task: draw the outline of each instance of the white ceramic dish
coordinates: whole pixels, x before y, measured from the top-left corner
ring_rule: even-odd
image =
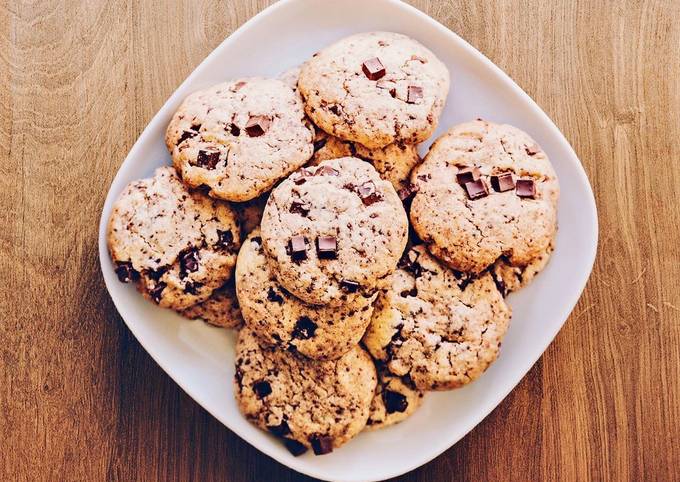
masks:
[[[509,77],[457,35],[419,11],[396,0],[348,0],[332,2],[321,0],[283,0],[257,15],[235,32],[207,57],[169,99],[140,136],[113,181],[104,206],[99,231],[100,260],[105,283],[123,320],[152,357],[184,390],[215,417],[249,443],[294,470],[325,480],[346,481],[378,480],[396,476],[424,464],[458,441],[490,412],[514,388],[554,338],[578,300],[591,271],[597,246],[597,215],[592,191],[582,166],[567,141],[543,111]],[[412,36],[433,50],[448,66],[452,75],[452,89],[435,138],[450,125],[478,117],[513,124],[529,132],[551,157],[561,183],[557,248],[548,266],[532,285],[508,298],[515,313],[499,359],[477,382],[456,391],[429,394],[422,408],[405,423],[380,431],[365,433],[329,455],[293,457],[276,439],[252,426],[239,413],[232,395],[234,333],[212,328],[199,321],[189,321],[144,300],[131,286],[118,283],[109,258],[104,233],[113,202],[129,181],[150,175],[156,167],[170,162],[163,140],[167,122],[183,98],[193,91],[236,76],[264,75],[273,76],[304,61],[320,48],[348,34],[373,30],[397,31]]]

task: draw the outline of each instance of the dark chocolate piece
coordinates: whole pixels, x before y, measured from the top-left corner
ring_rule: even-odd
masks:
[[[297,185],[301,185],[305,183],[306,181],[306,177],[310,177],[314,175],[314,172],[311,170],[306,168],[302,168],[295,172],[295,177],[293,178],[293,182]]]
[[[279,304],[283,304],[284,300],[282,296],[278,293],[271,287],[269,287],[267,295],[267,299],[272,302],[275,302]]]
[[[468,167],[460,169],[456,175],[456,179],[459,185],[464,185],[469,182],[477,181],[480,177],[480,172],[479,168],[472,166],[474,167]]]
[[[534,156],[536,154],[541,150],[539,145],[535,143],[533,144],[525,147],[525,149],[526,153],[530,156]]]
[[[376,187],[373,181],[367,181],[357,188],[357,193],[361,199],[364,205],[369,206],[377,202],[382,200],[382,195],[376,191]]]
[[[358,282],[350,280],[347,280],[343,279],[340,283],[341,288],[346,292],[350,293],[354,293],[357,292],[360,286]]]
[[[160,302],[162,293],[166,286],[167,286],[165,282],[160,282],[156,284],[154,288],[149,291],[149,293],[153,301],[158,304]]]
[[[291,433],[290,429],[286,421],[284,419],[279,425],[273,426],[267,426],[267,428],[270,432],[276,436],[281,437],[283,437]]]
[[[251,137],[258,137],[263,135],[269,128],[271,123],[271,119],[269,117],[261,115],[251,116],[248,121],[245,127],[246,133]]]
[[[303,454],[308,450],[306,446],[299,442],[295,440],[291,439],[284,439],[284,444],[291,454],[297,457]]]
[[[490,181],[492,186],[495,191],[500,192],[504,192],[515,188],[515,183],[511,172],[505,172],[500,174],[491,176]]]
[[[415,184],[409,183],[404,187],[400,189],[399,188],[398,195],[399,197],[402,202],[405,201],[418,192],[419,188]]]
[[[310,439],[310,442],[315,455],[322,455],[330,453],[333,451],[333,439],[328,436],[318,436]]]
[[[304,340],[309,339],[313,337],[317,328],[317,324],[313,322],[310,318],[306,316],[301,316],[297,321],[294,329],[292,334],[293,338]]]
[[[228,250],[233,249],[234,245],[233,246],[234,237],[232,232],[228,230],[224,231],[217,229],[218,240],[216,246],[219,248]]]
[[[295,213],[299,214],[304,217],[308,216],[311,207],[308,203],[301,201],[292,201],[289,210],[291,213]]]
[[[337,239],[333,236],[319,236],[317,239],[317,250],[319,259],[337,259]]]
[[[362,70],[368,79],[375,81],[383,77],[386,73],[385,68],[381,62],[376,56],[363,62],[362,66]]]
[[[418,86],[409,85],[407,91],[407,102],[412,104],[416,103],[423,98],[423,91],[422,87]]]
[[[195,248],[189,248],[180,253],[180,270],[186,277],[186,273],[190,272],[194,272],[198,270],[199,265],[198,260],[198,250]]]
[[[194,137],[198,134],[197,133],[193,131],[184,131],[180,137],[177,142],[177,145],[179,145],[186,140],[190,138]]]
[[[225,128],[225,130],[228,130],[231,134],[232,135],[236,137],[240,135],[240,129],[236,124],[230,123],[232,124],[228,124]]]
[[[469,198],[472,200],[479,199],[487,196],[489,193],[488,189],[485,183],[480,178],[478,180],[466,183],[464,186]]]
[[[326,175],[333,176],[337,176],[339,175],[339,171],[327,165],[324,165],[317,168],[315,174],[317,176],[322,176]]]
[[[208,169],[214,169],[220,160],[220,152],[212,152],[201,150],[198,153],[196,162],[198,166]]]
[[[115,271],[120,282],[127,283],[131,281],[135,281],[139,278],[139,274],[132,266],[132,262],[123,262],[118,264]]]
[[[307,242],[306,238],[300,235],[296,235],[291,238],[289,242],[289,253],[292,259],[298,261],[302,260],[307,259]]]
[[[516,192],[517,196],[524,198],[535,198],[536,194],[536,189],[535,182],[530,179],[518,179],[516,183]]]
[[[408,407],[408,402],[406,396],[398,392],[387,390],[383,391],[383,398],[385,405],[387,413],[390,414],[396,412],[403,413]]]
[[[270,383],[264,380],[260,380],[253,384],[253,389],[257,396],[261,399],[267,396],[272,393],[272,389]]]

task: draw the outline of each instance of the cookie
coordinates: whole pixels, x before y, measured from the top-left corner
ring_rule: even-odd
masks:
[[[357,345],[339,359],[328,361],[309,360],[281,350],[261,347],[255,334],[247,327],[240,331],[236,349],[236,370],[234,380],[234,391],[239,408],[247,418],[261,428],[285,439],[286,446],[297,456],[310,448],[318,455],[326,454],[348,441],[365,427],[377,381],[375,367],[369,355]]]
[[[357,297],[347,304],[337,307],[322,306],[306,304],[281,287],[271,269],[264,252],[259,230],[255,230],[243,244],[239,253],[236,270],[236,287],[244,318],[248,327],[254,331],[263,343],[284,350],[295,351],[307,357],[315,359],[334,359],[340,357],[359,342],[371,318],[373,302],[377,294],[366,298],[362,296]]]
[[[356,157],[371,163],[379,174],[381,178],[390,182],[397,192],[407,187],[412,169],[421,161],[415,144],[390,144],[382,148],[369,149],[362,145],[351,141],[344,141],[328,134],[317,128],[314,145],[315,152],[308,165],[316,165],[325,160],[347,157]]]
[[[342,139],[357,142],[371,149],[381,148],[394,143],[416,144],[428,138],[435,130],[449,91],[449,73],[446,67],[432,52],[416,41],[401,34],[386,32],[373,32],[354,35],[343,39],[317,53],[301,69],[298,87],[305,99],[305,110],[314,123],[326,132]]]
[[[547,264],[554,249],[553,241],[546,251],[540,254],[525,266],[513,266],[506,257],[501,257],[493,264],[489,270],[499,290],[503,296],[520,289],[529,284],[543,269]]]
[[[140,291],[147,297],[161,306],[181,310],[208,299],[214,290],[224,285],[232,276],[240,241],[240,234],[234,213],[229,204],[211,198],[199,192],[188,190],[171,167],[162,167],[157,170],[154,177],[133,182],[128,185],[114,204],[108,226],[108,244],[118,277],[123,282],[135,281]]]
[[[285,71],[280,74],[277,78],[290,87],[297,92],[297,87],[299,76],[301,70],[301,66],[296,66]]]
[[[244,201],[252,199],[269,190],[276,182],[304,164],[313,154],[313,129],[305,118],[302,101],[298,93],[279,79],[246,78],[222,83],[188,96],[173,116],[166,133],[166,144],[172,155],[174,165],[184,181],[191,187],[207,186],[210,196],[231,201]]]
[[[389,182],[382,180],[370,164],[355,158],[347,157],[322,162],[319,166],[300,170],[292,175],[273,190],[266,205],[262,221],[262,238],[264,247],[280,284],[294,295],[306,302],[313,304],[339,306],[358,296],[370,296],[380,284],[395,268],[407,240],[407,218],[400,200]]]
[[[243,323],[241,312],[236,295],[234,283],[230,282],[221,288],[217,289],[212,294],[206,301],[196,304],[181,312],[182,315],[190,319],[200,319],[214,326],[226,328],[239,328]]]
[[[502,339],[508,327],[511,313],[488,272],[474,279],[445,267],[429,254],[423,245],[417,245],[405,254],[398,269],[392,276],[390,289],[378,296],[372,320],[363,341],[373,357],[385,363],[390,373],[408,378],[418,390],[440,390],[457,388],[478,378],[497,357]]]
[[[558,180],[547,156],[527,134],[512,126],[495,124],[479,120],[455,126],[435,142],[422,163],[414,171],[411,179],[417,191],[411,203],[410,218],[414,229],[421,239],[426,242],[431,252],[454,269],[466,272],[480,273],[504,255],[511,266],[525,266],[547,250],[556,231],[559,188]]]
[[[399,423],[412,415],[421,405],[424,393],[410,386],[407,381],[390,373],[381,363],[377,365],[378,381],[374,397],[372,401],[366,430],[375,430]]]
[[[269,194],[267,193],[252,200],[239,203],[232,203],[232,207],[236,213],[240,228],[243,240],[246,236],[254,230],[259,227],[263,213]]]

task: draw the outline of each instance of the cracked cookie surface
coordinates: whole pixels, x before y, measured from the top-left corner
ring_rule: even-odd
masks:
[[[520,289],[526,286],[542,271],[549,261],[554,248],[554,239],[546,251],[541,253],[527,264],[523,266],[513,266],[506,257],[501,257],[491,266],[489,270],[499,290],[503,296]]]
[[[420,158],[415,144],[390,144],[382,148],[370,149],[356,142],[344,141],[328,134],[317,128],[314,145],[315,151],[311,161],[307,165],[316,165],[325,160],[346,157],[356,157],[371,163],[379,174],[381,178],[390,182],[397,191],[406,187],[410,181],[410,174],[414,167],[420,163]]]
[[[411,386],[402,378],[392,374],[378,361],[377,367],[378,381],[374,397],[372,401],[366,430],[375,430],[399,423],[412,415],[420,406],[425,394]]]
[[[264,348],[259,345],[256,335],[248,327],[241,329],[236,348],[236,373],[234,379],[234,392],[241,412],[259,427],[287,440],[287,445],[301,452],[306,448],[311,448],[320,455],[340,446],[357,434],[365,427],[376,384],[376,371],[370,356],[357,345],[338,359],[329,361],[309,360],[279,349]]]
[[[371,318],[372,304],[377,294],[367,298],[359,296],[347,304],[337,307],[310,305],[305,303],[292,295],[279,284],[268,262],[262,246],[259,230],[255,230],[244,242],[239,253],[236,270],[236,280],[237,292],[247,326],[254,331],[263,343],[281,350],[292,350],[312,359],[337,359],[359,342]]]
[[[479,120],[455,126],[435,142],[422,163],[413,171],[411,179],[417,190],[411,205],[410,218],[416,232],[428,245],[429,250],[455,270],[479,273],[504,256],[511,266],[523,267],[547,251],[556,231],[559,188],[558,180],[546,154],[526,133],[514,127]],[[466,186],[476,183],[459,184],[459,169],[477,168],[479,172],[478,198],[471,199]],[[492,183],[492,176],[509,175],[509,186],[498,191]],[[536,193],[530,197],[521,197],[519,179],[531,185]]]
[[[200,319],[214,326],[225,328],[239,328],[243,323],[240,307],[237,298],[234,284],[233,279],[224,286],[214,291],[208,299],[200,303],[196,304],[181,312],[182,315],[190,319]]]
[[[232,276],[240,241],[240,234],[234,213],[229,204],[211,198],[199,192],[187,190],[172,167],[161,167],[155,173],[154,177],[132,182],[123,191],[114,205],[108,226],[108,245],[119,279],[124,282],[136,282],[139,290],[148,298],[165,307],[182,310],[209,298],[214,290],[224,285]]]
[[[166,144],[172,155],[174,165],[185,182],[192,187],[207,186],[211,196],[231,201],[244,201],[252,199],[269,190],[277,181],[304,164],[313,154],[313,129],[305,117],[301,96],[280,79],[244,78],[216,85],[188,96],[174,115],[166,131]]]
[[[297,86],[305,99],[305,107],[307,114],[321,129],[341,139],[355,141],[369,148],[380,148],[396,142],[415,144],[427,139],[435,130],[449,90],[449,73],[446,67],[432,52],[416,41],[401,34],[386,32],[370,32],[347,37],[322,50],[303,65]]]
[[[408,377],[418,390],[443,390],[457,388],[478,378],[497,357],[502,339],[508,327],[511,313],[488,272],[478,278],[472,278],[445,267],[429,254],[423,245],[417,245],[406,253],[400,262],[400,268],[391,276],[391,287],[377,298],[372,319],[363,341],[373,357],[385,363],[389,371],[398,376]]]
[[[408,223],[403,206],[391,184],[381,179],[371,164],[354,158],[342,158],[322,162],[319,166],[298,170],[273,190],[267,203],[261,225],[263,244],[278,280],[283,287],[307,303],[338,306],[346,303],[358,296],[370,296],[394,269],[406,244]]]

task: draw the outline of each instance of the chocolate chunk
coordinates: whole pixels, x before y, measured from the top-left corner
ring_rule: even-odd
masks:
[[[118,264],[115,270],[116,273],[120,282],[127,283],[131,281],[135,281],[139,278],[139,274],[132,266],[132,262],[123,262]]]
[[[279,304],[283,304],[284,300],[282,296],[278,293],[271,287],[268,289],[267,298],[268,300]]]
[[[336,104],[334,104],[329,107],[330,112],[331,112],[337,116],[340,116],[342,111],[340,106]]]
[[[166,286],[167,286],[165,282],[160,282],[156,284],[154,288],[149,291],[149,293],[152,299],[156,304],[160,303],[162,293]]]
[[[319,436],[310,438],[310,442],[315,455],[322,455],[330,453],[333,451],[333,439],[328,436]]]
[[[197,295],[199,289],[204,285],[201,283],[188,281],[190,282],[187,282],[184,288],[184,292],[193,295]]]
[[[292,334],[293,338],[304,340],[309,339],[313,337],[317,328],[317,324],[313,322],[310,318],[306,316],[301,316],[297,321],[294,330]]]
[[[302,168],[297,171],[296,172],[294,177],[293,178],[293,182],[297,185],[301,185],[305,183],[306,181],[306,177],[310,177],[314,175],[314,171],[310,169],[306,168]]]
[[[515,183],[511,172],[505,172],[500,174],[491,176],[490,179],[491,184],[494,190],[498,192],[504,192],[515,188]]]
[[[317,241],[317,250],[319,259],[337,259],[337,239],[333,236],[319,236],[316,241]]]
[[[516,183],[516,192],[517,196],[525,198],[535,198],[536,194],[536,187],[534,181],[530,179],[518,179]]]
[[[184,131],[180,137],[177,142],[177,145],[179,145],[186,140],[190,138],[194,137],[198,134],[197,133],[193,131]]]
[[[328,139],[326,138],[322,138],[322,139],[315,141],[313,145],[314,149],[314,152],[316,152],[323,148],[326,144]]]
[[[499,274],[493,273],[493,274],[492,278],[496,286],[502,297],[506,297],[508,293],[507,287],[503,279]]]
[[[146,275],[151,279],[155,281],[158,281],[164,275],[167,270],[167,267],[160,267],[155,270],[150,269],[146,271]]]
[[[231,90],[233,91],[231,92],[235,92],[239,90],[247,84],[248,83],[244,81],[240,81],[235,84],[234,85]]]
[[[364,205],[369,206],[373,204],[382,200],[382,195],[378,193],[375,185],[373,181],[367,181],[357,188],[357,193],[361,199]]]
[[[272,389],[270,383],[264,380],[262,380],[254,383],[252,387],[257,396],[261,399],[267,396],[272,393]]]
[[[477,180],[471,182],[467,182],[464,186],[469,198],[473,200],[485,197],[489,194],[488,189],[486,185],[481,178]]]
[[[269,128],[271,123],[271,119],[269,117],[261,115],[251,116],[248,121],[245,127],[246,133],[251,137],[258,137],[263,135]]]
[[[291,439],[284,439],[284,444],[291,454],[297,457],[303,454],[308,450],[306,446],[299,442],[295,440]]]
[[[283,437],[291,433],[290,429],[286,421],[284,419],[279,425],[273,426],[267,426],[267,428],[270,432],[276,436],[281,437]]]
[[[214,169],[220,160],[220,152],[212,152],[201,150],[198,153],[196,162],[198,166],[208,169]]]
[[[418,192],[419,188],[415,184],[409,183],[404,187],[400,189],[399,188],[398,195],[399,197],[402,202],[405,201]]]
[[[218,240],[216,244],[218,248],[230,250],[234,248],[234,243],[233,245],[234,237],[232,231],[224,231],[217,229]]]
[[[240,135],[240,129],[236,124],[230,123],[232,124],[228,124],[225,128],[225,130],[228,130],[231,134],[232,135],[236,137]]]
[[[469,182],[477,181],[480,177],[481,174],[479,168],[475,167],[467,167],[459,170],[456,176],[457,184],[464,185]]]
[[[315,174],[317,176],[322,176],[326,175],[331,176],[337,176],[339,175],[339,171],[327,165],[324,165],[317,168]]]
[[[406,396],[400,393],[394,391],[388,390],[383,391],[383,398],[385,405],[387,413],[392,414],[390,413],[398,412],[403,413],[408,407],[408,402]]]
[[[311,207],[308,203],[301,201],[292,201],[288,212],[300,214],[301,216],[306,217],[309,213]]]
[[[251,238],[251,242],[254,244],[258,245],[258,247],[261,246],[262,242],[262,238],[258,236]]]
[[[180,253],[180,269],[181,273],[185,273],[183,277],[189,272],[193,272],[197,271],[199,266],[198,261],[198,250],[195,248],[189,248]]]
[[[386,72],[385,68],[381,62],[376,56],[363,62],[362,66],[362,70],[368,79],[375,81],[383,77]]]
[[[418,86],[409,85],[407,91],[407,103],[415,104],[416,103],[423,98],[423,91],[422,87]]]
[[[430,178],[428,173],[428,175],[418,175],[417,178],[418,179],[424,182],[428,182],[429,178]]]
[[[289,254],[293,260],[299,261],[307,259],[307,242],[306,238],[300,235],[296,235],[291,238],[289,242],[288,250]]]
[[[541,149],[539,145],[535,143],[533,144],[524,148],[526,152],[529,156],[533,156],[538,153]]]
[[[416,278],[422,275],[422,267],[417,261],[420,255],[415,251],[410,250],[403,254],[398,263],[397,267],[413,274]]]
[[[354,293],[357,292],[360,286],[358,282],[350,280],[343,279],[340,283],[341,288],[346,292],[350,293]]]
[[[193,125],[190,127],[193,131],[198,132],[201,130],[199,129],[203,126],[200,124],[195,124],[197,125]]]

